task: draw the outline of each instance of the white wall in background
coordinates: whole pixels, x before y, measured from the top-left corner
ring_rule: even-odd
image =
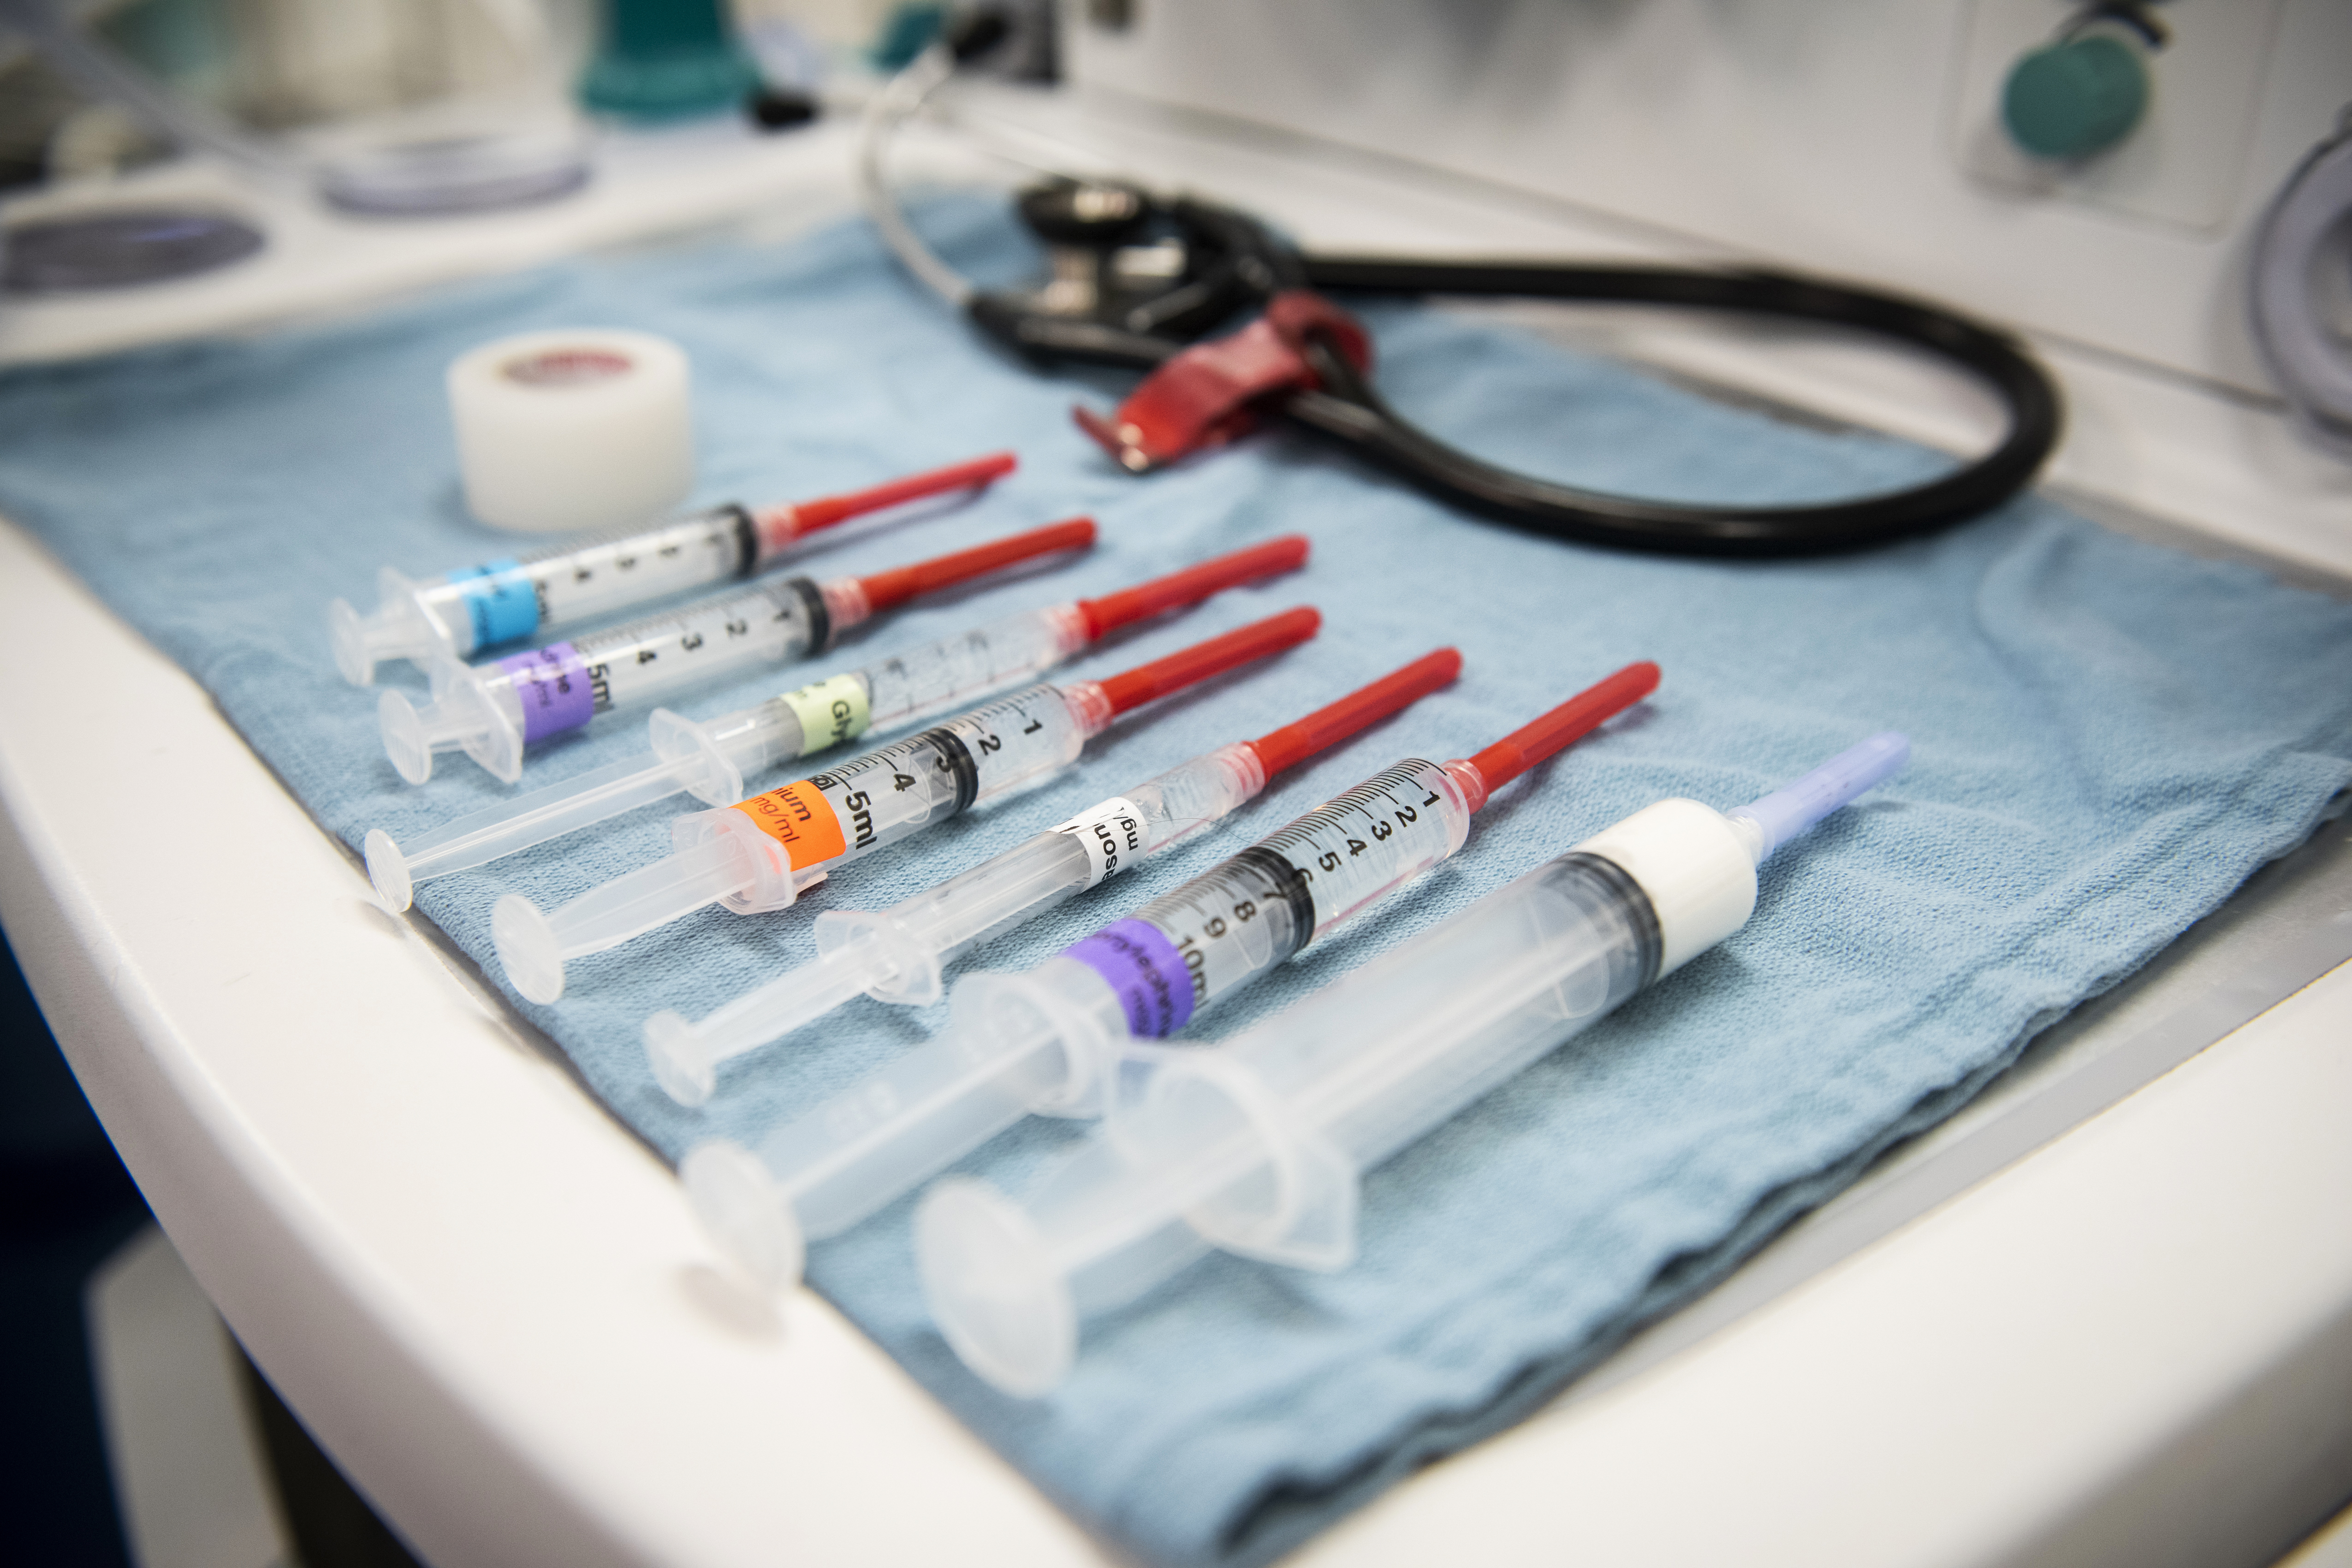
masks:
[[[1099,26],[1083,0],[1066,12],[1066,70],[1083,87],[1244,119],[1543,194],[1781,262],[1927,292],[1994,318],[2252,392],[2269,391],[2243,325],[2242,275],[2252,226],[2273,192],[2352,100],[2352,4],[2343,0],[2171,0],[2158,8],[2178,36],[2157,62],[2151,110],[2133,139],[2077,172],[2036,184],[2008,176],[1980,145],[2013,45],[2054,28],[2074,8],[2059,0],[1138,0],[1123,31]]]

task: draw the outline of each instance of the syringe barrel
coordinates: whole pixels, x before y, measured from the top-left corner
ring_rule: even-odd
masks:
[[[610,615],[748,573],[756,554],[754,521],[742,508],[728,505],[698,511],[653,527],[625,528],[415,581],[386,567],[378,576],[379,605],[363,617],[338,599],[329,618],[340,668],[357,685],[371,681],[374,664],[384,658],[468,658],[478,652],[523,640],[547,629]]]
[[[1116,874],[1150,852],[1190,835],[1243,804],[1263,787],[1264,771],[1252,747],[1238,743],[1190,761],[886,910],[825,910],[815,924],[821,959],[747,993],[693,1024],[668,1014],[647,1021],[648,1055],[666,1087],[687,1103],[701,1103],[715,1088],[714,1068],[823,1016],[863,990],[880,1000],[920,1006],[942,995],[944,965],[962,952]],[[1087,984],[1097,1002],[1108,1001],[1089,972]]]
[[[1211,826],[1251,799],[1264,787],[1265,772],[1250,747],[1234,743],[1190,761],[1085,811],[990,860],[880,912],[829,911],[817,921],[819,948],[826,952],[867,942],[905,955],[868,989],[879,1000],[921,1005],[939,999],[942,966],[1019,924]]]
[[[1643,809],[1289,1010],[1209,1052],[1163,1052],[1121,1075],[1108,1108],[1111,1133],[1145,1189],[1187,1194],[1186,1218],[1222,1247],[1281,1261],[1343,1260],[1327,1235],[1302,1247],[1297,1226],[1318,1217],[1301,1197],[1300,1170],[1343,1183],[1434,1127],[1686,957],[1737,929],[1753,900],[1753,872],[1743,841],[1719,814],[1693,801],[1669,800]],[[1198,1195],[1217,1173],[1214,1197]]]
[[[660,712],[653,720],[654,748],[667,762],[715,753],[724,756],[743,779],[877,731],[904,726],[1023,681],[1061,662],[1085,643],[1069,605],[1024,613],[876,664],[806,685],[752,706],[699,723]],[[714,807],[730,805],[740,794],[693,788],[697,796]]]
[[[468,658],[478,651],[519,641],[556,626],[609,616],[721,581],[752,574],[804,535],[851,517],[926,495],[985,484],[1015,466],[1011,453],[1002,453],[884,482],[863,490],[752,512],[730,502],[650,526],[626,527],[414,583],[388,568],[379,577],[379,607],[363,617],[340,599],[331,605],[329,619],[339,667],[354,684],[369,684],[375,664],[385,658]]]
[[[1132,1299],[1178,1271],[1206,1244],[1281,1263],[1334,1268],[1352,1258],[1359,1175],[1637,991],[1656,966],[1657,937],[1638,885],[1609,862],[1574,852],[1545,866],[1443,926],[1220,1048],[1154,1053],[1152,1071],[1129,1075],[1105,1129],[1019,1205],[975,1183],[941,1184],[917,1218],[918,1258],[935,1318],[966,1363],[1010,1393],[1039,1394],[1058,1382],[1074,1354],[1078,1319]]]
[[[719,810],[683,816],[673,824],[673,842],[682,849],[718,835],[756,830],[781,847],[797,875],[848,862],[954,816],[975,803],[1039,781],[1076,759],[1086,737],[1079,717],[1057,688],[1042,684],[996,700],[940,726]],[[780,905],[730,894],[726,906],[740,913],[761,912]]]
[[[1335,1269],[1352,1258],[1360,1175],[1557,1047],[1643,987],[1739,929],[1754,906],[1758,822],[1672,798],[1624,818],[1437,928],[1223,1046],[1202,1052],[1136,1047],[1114,1075],[1105,1130],[1021,1205],[974,1182],[942,1183],[917,1214],[918,1255],[927,1294],[943,1332],[971,1367],[1012,1394],[1038,1394],[1057,1382],[1074,1356],[1078,1315],[1166,1277],[1182,1259],[1168,1240],[1178,1224],[1222,1248],[1281,1263]],[[1825,765],[1843,802],[1902,763],[1902,738],[1881,736]]]
[[[520,576],[535,604],[536,625],[482,643],[482,647],[552,627],[604,617],[751,573],[756,563],[758,550],[754,520],[741,505],[726,504],[691,512],[655,526],[616,529],[573,544],[543,549],[520,558],[512,574],[487,570],[474,592],[497,591]]]
[[[754,664],[795,659],[818,639],[825,622],[823,593],[805,578],[791,578],[716,597],[602,632],[469,667],[444,658],[431,664],[434,704],[420,711],[394,693],[380,703],[380,721],[388,755],[409,782],[423,783],[436,752],[460,748],[493,775],[511,784],[520,776],[528,747],[580,728],[607,710],[658,700],[677,689]]]
[[[847,728],[810,726],[809,749],[846,741],[869,731],[887,731],[928,718],[1054,668],[1087,646],[1087,627],[1075,605],[1062,605],[1012,616],[965,633],[902,653],[856,671],[863,710]]]
[[[681,691],[751,668],[796,660],[824,642],[831,621],[820,585],[804,577],[788,577],[716,596],[499,662],[495,668],[518,686],[526,712],[540,715],[526,735],[529,742],[574,728],[606,711],[656,704]]]
[[[1253,748],[1246,744],[1231,744],[1189,761],[1071,820],[1073,825],[1112,814],[1110,809],[1121,801],[1132,807],[1139,825],[1140,842],[1132,847],[1137,858],[1157,853],[1212,826],[1257,795],[1265,787],[1268,772]]]
[[[1639,884],[1613,863],[1585,852],[1562,856],[1223,1047],[1225,1055],[1282,1104],[1286,1121],[1328,1142],[1361,1169],[1376,1164],[1545,1054],[1649,983],[1658,971],[1661,941],[1655,914]],[[1128,1104],[1140,1110],[1162,1088],[1154,1074],[1153,1088]],[[1181,1058],[1169,1060],[1167,1073],[1182,1073],[1188,1065]]]
[[[1314,938],[1450,857],[1465,842],[1472,813],[1461,787],[1442,765],[1407,758],[1066,952],[1091,967],[1125,1000],[1131,1032],[1139,1037],[1162,1037],[1182,1029],[1194,1015],[1286,961]]]
[[[1016,615],[975,630],[915,649],[782,699],[798,710],[810,752],[866,733],[918,722],[1049,670],[1115,628],[1200,601],[1222,590],[1301,564],[1307,552],[1305,540],[1293,536],[1242,550],[1100,598],[1071,602]]]
[[[524,639],[546,629],[606,616],[749,573],[757,556],[756,532],[751,513],[731,503],[692,512],[651,527],[627,526],[425,580],[414,585],[420,605],[452,630],[461,655]]]

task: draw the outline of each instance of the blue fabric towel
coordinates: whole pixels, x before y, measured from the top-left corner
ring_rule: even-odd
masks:
[[[698,249],[587,263],[457,289],[355,323],[13,373],[0,379],[0,503],[195,677],[331,833],[414,835],[500,794],[462,759],[420,791],[400,784],[377,745],[373,699],[336,679],[320,616],[331,595],[367,600],[379,563],[430,574],[511,550],[463,514],[439,377],[449,358],[488,336],[554,325],[623,325],[669,334],[692,355],[706,497],[806,497],[1003,445],[1023,468],[981,500],[844,533],[806,557],[818,575],[893,563],[1084,510],[1101,518],[1105,542],[1082,563],[906,610],[824,663],[697,696],[704,715],[1008,611],[1109,587],[1285,530],[1314,537],[1309,570],[1140,631],[1073,667],[1096,677],[1300,601],[1328,612],[1318,641],[1120,722],[1064,778],[844,871],[810,905],[877,908],[1193,753],[1262,732],[1435,645],[1457,643],[1467,663],[1457,687],[1286,777],[1231,824],[1003,941],[984,962],[1030,964],[1402,755],[1464,756],[1617,666],[1652,657],[1665,673],[1654,700],[1498,795],[1455,861],[1196,1024],[1190,1037],[1213,1041],[1318,987],[1643,804],[1677,794],[1731,807],[1882,727],[1913,736],[1909,771],[1775,858],[1747,929],[1370,1176],[1359,1265],[1326,1278],[1214,1257],[1134,1307],[1090,1325],[1076,1374],[1049,1400],[1010,1401],[968,1376],[927,1323],[908,1255],[908,1201],[814,1252],[812,1279],[974,1428],[1120,1549],[1164,1565],[1261,1563],[1413,1468],[1515,1418],[1642,1321],[1705,1289],[1756,1243],[1998,1073],[2032,1031],[2126,973],[2309,829],[2352,768],[2352,606],[2113,535],[2036,498],[1942,536],[1840,559],[1749,563],[1653,558],[1559,545],[1465,519],[1295,437],[1265,437],[1143,481],[1120,475],[1070,426],[1069,403],[1108,389],[1040,376],[979,343],[849,226],[782,249]],[[1696,499],[1823,497],[1904,483],[1945,460],[1900,442],[1797,427],[1430,311],[1375,309],[1384,384],[1401,406],[1501,460],[1591,486]],[[575,966],[565,1002],[519,1009],[562,1044],[614,1112],[672,1157],[713,1132],[749,1137],[936,1031],[942,1016],[866,1003],[733,1070],[707,1114],[675,1108],[649,1080],[636,1040],[649,1011],[700,1012],[812,954],[807,908],[757,919],[712,910]],[[420,889],[419,906],[491,971],[488,909],[508,889],[551,906],[665,851],[667,815],[655,813]],[[1034,263],[992,200],[934,206],[925,222],[960,265],[1010,279]],[[997,1141],[963,1166],[1018,1194],[1082,1129],[1038,1122]],[[534,757],[525,781],[551,782],[641,748],[643,723],[618,718]]]

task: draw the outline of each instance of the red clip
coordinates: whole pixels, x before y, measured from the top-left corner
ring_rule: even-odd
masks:
[[[1139,473],[1238,437],[1256,424],[1252,404],[1276,392],[1316,388],[1320,384],[1303,354],[1310,334],[1327,334],[1339,353],[1360,373],[1370,364],[1370,341],[1360,323],[1328,300],[1308,290],[1294,289],[1274,295],[1261,318],[1228,337],[1184,349],[1152,372],[1108,420],[1082,405],[1073,407],[1076,422],[1129,470]]]

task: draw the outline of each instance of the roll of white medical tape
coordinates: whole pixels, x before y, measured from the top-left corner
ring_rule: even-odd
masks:
[[[476,517],[494,526],[532,531],[562,531],[652,521],[687,499],[694,474],[688,363],[678,344],[653,334],[618,330],[580,329],[541,331],[498,340],[467,352],[449,365],[446,380],[467,503]]]

